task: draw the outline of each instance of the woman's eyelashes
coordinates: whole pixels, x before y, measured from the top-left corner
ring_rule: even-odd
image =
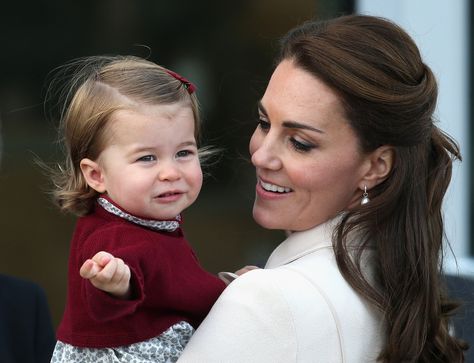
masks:
[[[304,140],[299,140],[293,136],[290,136],[289,139],[291,145],[293,149],[297,151],[302,153],[311,151],[312,149],[316,148],[316,145],[310,142],[302,141]],[[261,116],[260,116],[257,122],[257,127],[261,129],[262,131],[266,133],[270,130],[271,126],[270,122],[265,119]]]
[[[265,132],[269,130],[270,128],[270,123],[268,121],[261,117],[259,117],[257,123],[257,127],[261,129],[261,130]]]
[[[308,152],[317,147],[316,146],[316,145],[311,143],[300,141],[298,140],[294,137],[290,137],[290,142],[292,146],[296,151],[301,152]]]

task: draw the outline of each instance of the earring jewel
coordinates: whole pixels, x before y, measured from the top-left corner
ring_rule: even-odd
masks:
[[[362,196],[361,205],[365,205],[369,203],[370,201],[370,200],[368,196],[367,187],[365,184],[364,188],[364,192]]]

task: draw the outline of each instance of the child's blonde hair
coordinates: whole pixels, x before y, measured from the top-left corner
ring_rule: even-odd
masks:
[[[80,168],[80,161],[85,158],[96,160],[105,146],[107,127],[113,113],[118,110],[133,108],[135,104],[161,105],[188,101],[194,115],[196,140],[198,141],[200,122],[198,102],[194,92],[189,89],[190,84],[184,81],[168,70],[152,62],[134,56],[93,56],[76,60],[60,68],[59,74],[66,75],[70,80],[62,88],[61,96],[60,137],[65,150],[65,161],[52,175],[54,186],[53,199],[62,211],[72,212],[77,215],[85,215],[91,211],[98,193],[87,185]],[[52,86],[61,80],[57,76]],[[67,74],[72,71],[72,76]]]

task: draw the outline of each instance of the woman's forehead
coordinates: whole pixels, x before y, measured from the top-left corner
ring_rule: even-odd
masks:
[[[324,123],[336,119],[345,119],[345,114],[342,102],[336,92],[334,91],[322,81],[308,72],[297,66],[290,60],[284,60],[277,67],[272,75],[266,90],[260,102],[260,107],[261,111],[265,111],[269,117],[274,117],[294,119],[318,120],[318,123]]]

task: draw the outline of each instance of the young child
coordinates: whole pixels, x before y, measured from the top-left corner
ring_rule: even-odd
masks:
[[[51,362],[175,362],[195,329],[200,323],[226,285],[221,280],[202,269],[193,251],[183,236],[180,213],[196,200],[202,184],[202,175],[198,152],[199,115],[194,86],[180,75],[138,57],[88,57],[76,63],[61,120],[62,135],[66,153],[66,163],[54,177],[55,189],[54,196],[61,209],[79,215],[70,248],[67,302],[63,318],[57,330],[57,342]]]

